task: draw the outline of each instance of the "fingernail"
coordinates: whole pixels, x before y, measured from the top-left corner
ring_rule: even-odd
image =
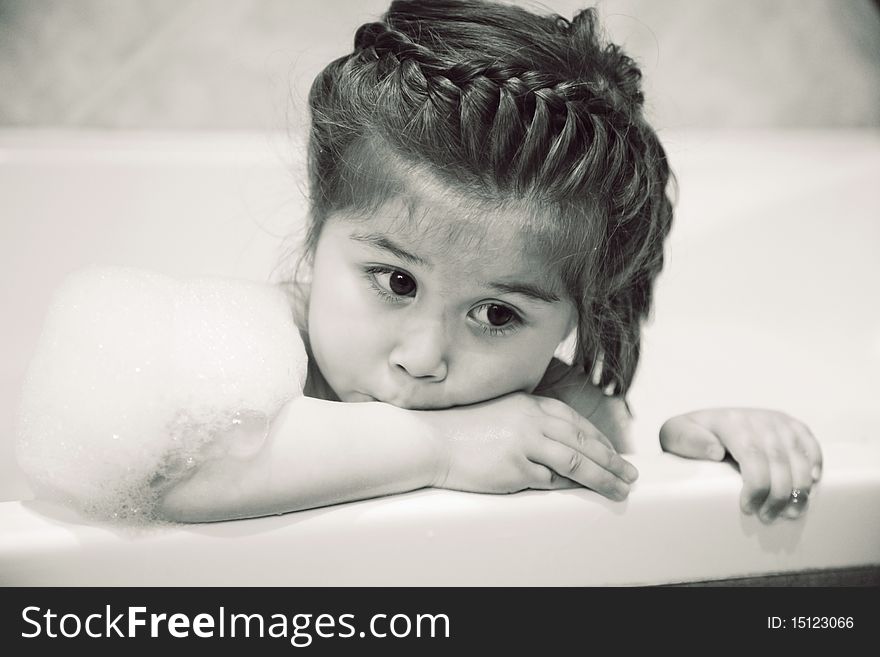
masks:
[[[708,450],[707,455],[709,459],[716,460],[722,460],[726,453],[725,449],[718,445],[712,445]]]
[[[744,505],[744,511],[749,514],[753,514],[758,515],[762,508],[764,500],[763,498],[756,499],[754,498],[746,498]]]
[[[632,483],[637,480],[639,475],[638,471],[634,466],[627,464],[624,470],[624,477],[628,483]]]
[[[818,466],[814,466],[811,472],[813,480],[816,481],[821,477],[821,468],[817,465]]]
[[[797,519],[801,514],[801,509],[802,508],[790,505],[785,509],[784,513],[786,518],[791,519]]]
[[[615,488],[613,492],[614,498],[619,501],[624,501],[627,497],[630,489],[626,486],[618,484]]]
[[[768,524],[772,522],[774,518],[767,510],[762,510],[759,514],[759,518],[763,523]]]

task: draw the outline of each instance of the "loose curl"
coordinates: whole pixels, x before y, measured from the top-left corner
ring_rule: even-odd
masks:
[[[672,203],[666,191],[671,175],[663,147],[644,117],[639,68],[615,45],[601,42],[595,9],[582,10],[570,21],[558,16],[537,16],[517,7],[474,0],[395,0],[381,21],[362,25],[356,32],[353,52],[332,62],[317,77],[308,96],[312,119],[309,146],[310,222],[305,253],[312,254],[328,215],[346,209],[372,210],[401,190],[392,177],[374,171],[378,156],[413,170],[425,170],[466,197],[502,206],[516,201],[535,219],[530,227],[578,310],[577,363],[603,387],[625,397],[639,361],[641,325],[651,310],[653,282],[663,266],[663,245],[672,223]]]

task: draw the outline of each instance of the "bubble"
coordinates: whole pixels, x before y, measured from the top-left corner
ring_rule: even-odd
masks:
[[[149,521],[160,494],[207,459],[249,457],[259,451],[268,434],[270,420],[287,400],[302,393],[308,363],[284,293],[274,286],[244,281],[208,278],[179,281],[159,274],[128,268],[94,267],[72,275],[55,294],[24,386],[18,426],[17,457],[39,496],[62,501],[90,515],[107,519]]]

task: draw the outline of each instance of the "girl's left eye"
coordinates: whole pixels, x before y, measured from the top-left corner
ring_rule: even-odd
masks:
[[[476,308],[474,312],[474,318],[477,322],[483,331],[493,336],[506,334],[515,331],[522,323],[522,318],[511,308],[502,304],[490,303],[486,303]]]

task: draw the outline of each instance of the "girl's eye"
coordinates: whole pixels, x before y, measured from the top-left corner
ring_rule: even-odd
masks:
[[[416,286],[415,281],[409,276],[403,272],[399,271],[392,271],[389,276],[389,286],[392,292],[400,296],[409,296],[415,292]]]
[[[367,279],[374,291],[386,300],[393,301],[398,297],[409,297],[414,296],[417,286],[415,280],[405,272],[384,267],[370,267],[366,269]]]
[[[506,307],[495,304],[491,304],[487,306],[486,317],[490,324],[495,327],[503,326],[510,322],[513,316],[513,311]]]
[[[474,316],[483,331],[493,335],[499,335],[508,333],[516,330],[523,321],[514,310],[504,305],[492,303],[487,303],[475,309]]]

